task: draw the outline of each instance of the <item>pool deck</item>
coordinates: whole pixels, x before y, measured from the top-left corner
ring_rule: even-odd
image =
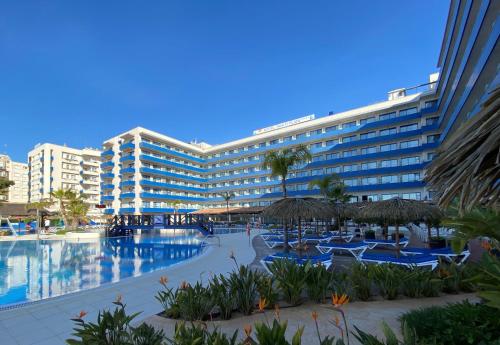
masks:
[[[89,314],[84,319],[92,322],[96,320],[98,311],[102,309],[114,309],[113,302],[118,295],[122,295],[122,301],[127,304],[127,313],[142,312],[137,321],[161,312],[161,306],[154,296],[160,288],[159,282],[160,276],[168,276],[169,286],[179,286],[183,280],[192,283],[198,280],[207,281],[211,274],[227,273],[235,269],[235,263],[229,256],[233,252],[239,264],[251,264],[255,257],[255,252],[250,242],[257,232],[253,233],[249,239],[246,232],[232,234],[220,235],[220,248],[216,238],[208,240],[211,244],[204,254],[165,269],[145,274],[138,277],[128,278],[116,283],[104,285],[100,287],[37,302],[13,309],[0,311],[0,345],[29,345],[33,344],[50,345],[65,344],[65,340],[71,337],[72,330],[74,325],[70,318],[75,317],[82,310]]]

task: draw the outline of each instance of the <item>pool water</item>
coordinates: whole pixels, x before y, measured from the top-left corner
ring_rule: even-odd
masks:
[[[0,241],[0,308],[16,304],[39,300],[96,287],[157,270],[162,269],[200,254],[205,247],[198,231],[184,230],[161,230],[151,234],[131,237],[64,240],[38,240]]]

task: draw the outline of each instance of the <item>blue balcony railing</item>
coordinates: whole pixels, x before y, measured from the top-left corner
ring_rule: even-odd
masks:
[[[112,169],[114,167],[114,163],[110,161],[102,163],[101,164],[101,169],[107,170],[108,169]]]
[[[135,159],[136,158],[132,155],[126,155],[128,156],[124,156],[120,158],[120,162],[124,162],[131,161],[133,162]]]
[[[111,156],[115,155],[114,154],[114,152],[110,149],[103,151],[101,154],[102,157]]]
[[[112,179],[114,178],[114,174],[112,173],[103,173],[100,175],[102,179]]]
[[[130,142],[120,145],[120,150],[123,151],[134,150],[135,148],[135,144],[133,142]]]

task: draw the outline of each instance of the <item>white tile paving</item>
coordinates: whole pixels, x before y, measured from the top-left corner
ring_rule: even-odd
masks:
[[[206,282],[210,274],[228,273],[235,268],[234,261],[229,258],[230,251],[234,253],[239,264],[249,264],[254,260],[255,252],[250,245],[245,232],[233,234],[221,235],[221,246],[214,245],[209,246],[204,254],[166,269],[157,271],[138,277],[126,279],[117,283],[105,285],[98,288],[79,292],[42,301],[11,310],[0,311],[0,345],[44,345],[48,344],[53,345],[65,344],[65,340],[72,334],[73,322],[69,319],[83,310],[89,313],[84,319],[95,321],[99,309],[111,309],[115,307],[112,303],[116,296],[122,295],[128,312],[142,312],[138,320],[144,319],[161,311],[161,306],[154,297],[161,286],[158,282],[160,277],[166,275],[171,286],[179,286],[183,280],[192,283],[201,279]]]

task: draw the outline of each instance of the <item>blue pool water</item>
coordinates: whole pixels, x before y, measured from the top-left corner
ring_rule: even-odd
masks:
[[[10,305],[39,300],[99,286],[167,267],[197,255],[203,251],[203,244],[198,231],[184,230],[162,230],[153,234],[123,238],[110,238],[70,240],[39,240],[0,241],[0,308]]]

